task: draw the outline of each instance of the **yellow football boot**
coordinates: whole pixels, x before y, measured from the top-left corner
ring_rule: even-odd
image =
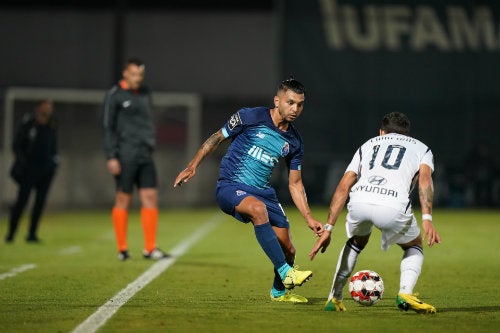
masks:
[[[293,266],[287,273],[285,279],[283,279],[283,283],[286,289],[292,289],[296,286],[300,286],[311,278],[313,274],[312,271],[301,271],[297,270],[298,266]]]
[[[347,310],[341,300],[338,300],[334,298],[330,299],[328,299],[325,304],[324,309],[325,311],[329,311],[344,312]]]
[[[428,314],[432,314],[436,313],[436,308],[429,304],[423,302],[418,299],[415,295],[409,294],[398,293],[396,299],[396,303],[399,308],[405,311],[411,309],[418,313]]]
[[[288,292],[280,296],[274,297],[271,292],[270,296],[272,301],[281,302],[300,303],[306,303],[308,302],[307,298],[304,297],[299,295]]]

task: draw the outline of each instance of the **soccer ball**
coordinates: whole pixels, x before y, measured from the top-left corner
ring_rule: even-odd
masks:
[[[369,270],[363,270],[357,272],[351,277],[349,285],[349,291],[353,300],[364,306],[370,306],[380,301],[382,298],[384,291],[384,284],[382,279],[379,274],[373,271]]]

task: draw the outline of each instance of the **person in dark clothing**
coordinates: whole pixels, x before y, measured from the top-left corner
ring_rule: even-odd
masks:
[[[53,103],[49,100],[41,100],[36,105],[33,114],[27,114],[24,118],[16,133],[13,144],[13,149],[15,156],[15,160],[11,170],[11,176],[19,186],[17,198],[10,212],[8,231],[6,238],[7,243],[13,242],[19,223],[20,219],[33,189],[36,194],[31,216],[31,221],[26,239],[29,242],[39,242],[37,232],[41,215],[44,208],[50,186],[58,165],[57,146],[56,127],[53,118]]]
[[[143,257],[147,259],[161,259],[169,256],[156,246],[156,239],[158,224],[158,198],[156,168],[152,156],[155,144],[155,131],[151,112],[151,95],[149,89],[142,84],[144,78],[145,66],[139,59],[129,59],[123,71],[123,77],[118,84],[112,87],[106,95],[103,118],[104,148],[107,160],[107,169],[116,179],[116,191],[115,202],[111,215],[118,247],[118,260],[127,260],[129,256],[127,241],[127,230],[128,210],[131,204],[133,188],[137,186],[141,203],[140,217],[144,235]]]

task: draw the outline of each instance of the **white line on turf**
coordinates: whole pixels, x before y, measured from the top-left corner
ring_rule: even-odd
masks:
[[[207,234],[220,223],[223,219],[221,214],[217,214],[194,232],[169,252],[171,257],[157,261],[151,267],[135,280],[109,300],[83,322],[74,329],[71,333],[92,333],[97,331],[110,318],[117,312],[119,308],[138,292],[168,268],[175,263],[178,258],[188,251],[190,247]]]
[[[82,250],[81,246],[73,246],[62,249],[59,253],[61,255],[69,255],[77,253],[82,252]]]
[[[0,280],[7,279],[5,278],[13,277],[27,270],[36,268],[38,266],[35,264],[25,264],[18,267],[16,267],[12,269],[8,272],[6,273],[0,274]]]

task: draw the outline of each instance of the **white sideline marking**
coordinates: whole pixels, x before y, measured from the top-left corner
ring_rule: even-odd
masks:
[[[62,249],[59,253],[61,255],[69,255],[77,253],[82,252],[82,248],[79,246],[73,246]]]
[[[134,281],[127,286],[109,300],[83,322],[74,329],[71,333],[92,333],[97,331],[110,318],[117,312],[119,308],[138,292],[168,268],[193,245],[199,240],[207,234],[217,225],[222,221],[222,214],[217,214],[193,233],[174,248],[168,253],[172,256],[158,261]]]
[[[36,268],[38,266],[35,264],[25,264],[18,267],[16,267],[12,269],[8,272],[6,273],[0,274],[0,280],[7,279],[5,278],[13,277],[27,270]]]

